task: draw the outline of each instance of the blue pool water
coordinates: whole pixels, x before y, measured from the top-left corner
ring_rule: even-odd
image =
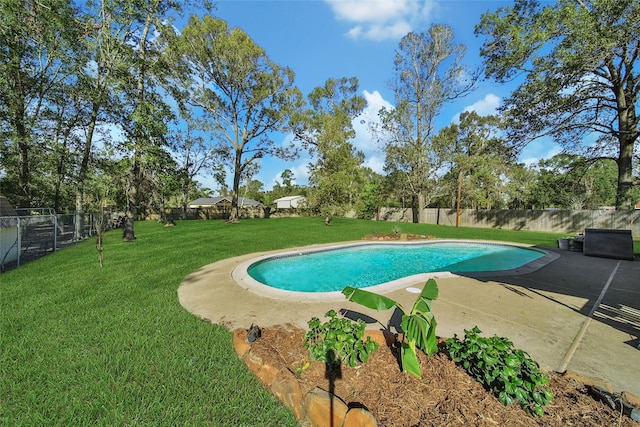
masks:
[[[321,292],[340,291],[346,286],[361,288],[377,285],[420,273],[448,271],[453,273],[506,270],[520,267],[543,256],[543,251],[505,245],[462,242],[455,243],[444,242],[415,245],[362,245],[270,258],[255,263],[248,268],[248,274],[257,281],[272,287],[287,290],[303,292]]]

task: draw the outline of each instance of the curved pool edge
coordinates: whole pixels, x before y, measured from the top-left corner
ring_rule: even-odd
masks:
[[[236,284],[246,290],[258,295],[278,300],[319,301],[344,301],[344,296],[340,291],[324,292],[305,292],[285,290],[266,285],[252,278],[248,272],[249,267],[257,262],[274,257],[291,256],[356,246],[377,245],[421,245],[435,243],[484,243],[527,248],[542,252],[543,256],[515,269],[491,271],[467,272],[456,274],[446,271],[424,273],[408,276],[388,282],[364,288],[369,291],[383,294],[410,287],[423,283],[430,279],[461,277],[479,278],[529,274],[538,270],[560,257],[557,253],[531,245],[516,243],[485,240],[435,239],[428,240],[406,241],[355,241],[307,246],[267,252],[246,260],[237,265],[232,271],[231,275]]]

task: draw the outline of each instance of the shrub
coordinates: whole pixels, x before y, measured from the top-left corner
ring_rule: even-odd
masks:
[[[548,405],[554,395],[544,387],[550,383],[544,374],[540,372],[538,364],[530,358],[526,352],[514,348],[512,342],[505,338],[496,336],[489,338],[479,337],[480,331],[476,325],[472,330],[465,330],[465,338],[461,341],[455,336],[445,341],[446,346],[453,360],[462,365],[467,372],[487,388],[496,394],[501,403],[508,405],[517,400],[526,412],[541,416],[544,414],[542,406]]]
[[[366,341],[362,341],[366,324],[361,318],[354,322],[346,318],[338,318],[335,310],[330,310],[324,315],[330,318],[327,322],[323,323],[315,316],[308,323],[309,329],[305,335],[304,346],[310,351],[312,359],[330,364],[343,362],[352,367],[356,366],[359,362],[366,363],[370,355],[378,348],[378,344],[367,337]]]

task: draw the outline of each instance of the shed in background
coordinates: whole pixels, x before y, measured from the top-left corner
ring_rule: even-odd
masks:
[[[302,208],[306,206],[306,197],[299,195],[293,196],[287,196],[279,198],[273,201],[276,205],[276,209],[283,209]]]

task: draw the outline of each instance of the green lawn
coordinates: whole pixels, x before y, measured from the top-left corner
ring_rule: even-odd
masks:
[[[247,253],[309,244],[359,239],[366,234],[392,232],[395,225],[401,232],[427,234],[438,237],[500,240],[555,247],[558,234],[391,223],[338,219],[328,228],[317,218],[246,220],[232,226],[219,221],[178,222],[177,227],[168,228],[153,222],[136,222],[137,242],[122,243],[120,231],[108,232],[104,238],[104,268],[100,269],[94,238],[0,275],[0,425],[196,425],[271,426],[295,425],[295,420],[288,410],[267,392],[237,358],[231,345],[231,333],[219,326],[202,321],[181,308],[177,299],[177,288],[184,277],[203,265],[222,259]]]

